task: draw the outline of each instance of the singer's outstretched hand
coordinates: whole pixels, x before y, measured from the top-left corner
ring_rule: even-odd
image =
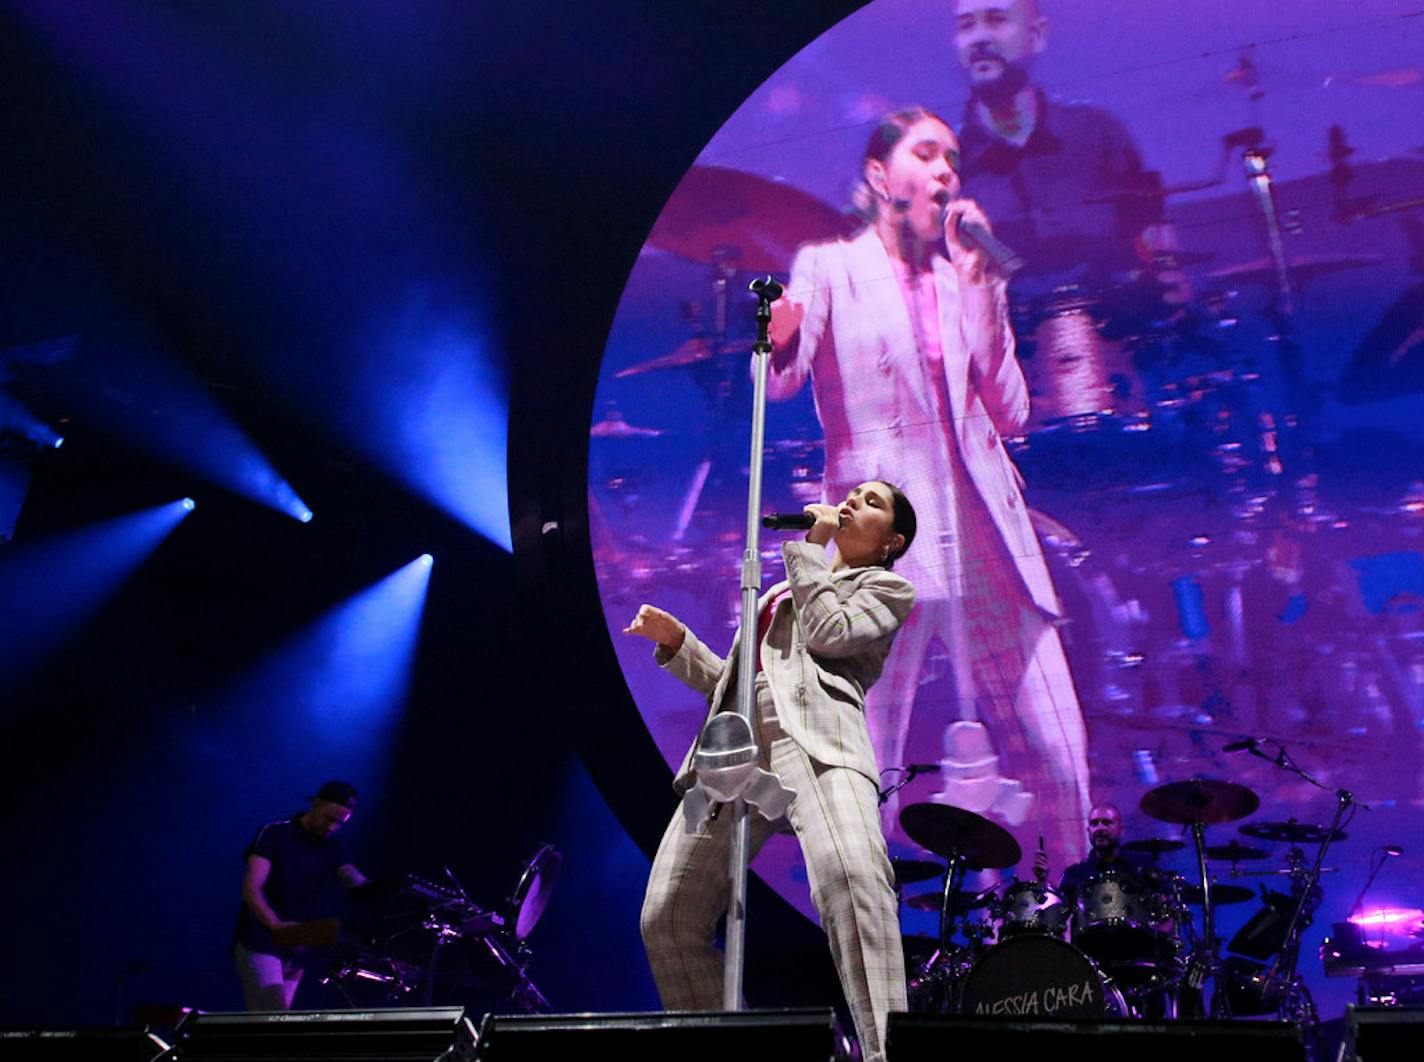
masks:
[[[962,221],[978,225],[991,232],[992,227],[987,216],[977,202],[971,199],[961,198],[952,200],[944,208],[944,237],[950,253],[951,260],[959,270],[975,283],[983,283],[991,262],[982,250],[964,241],[960,236],[959,227]]]
[[[815,544],[824,545],[830,542],[841,526],[841,515],[835,506],[817,503],[805,505],[803,512],[815,518],[816,522],[806,533],[806,541]]]
[[[671,653],[675,653],[682,647],[686,634],[686,626],[670,613],[648,604],[643,604],[628,626],[624,628],[623,633],[639,636],[654,642]]]

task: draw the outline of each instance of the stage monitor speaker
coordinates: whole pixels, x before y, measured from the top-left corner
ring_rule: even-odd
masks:
[[[181,1062],[300,1060],[367,1060],[425,1062],[473,1059],[474,1028],[461,1007],[431,1007],[336,1011],[233,1012],[191,1013],[179,1024],[173,1058]]]
[[[1045,1020],[928,1015],[897,1013],[890,1016],[886,1048],[887,1062],[941,1062],[950,1055],[963,1058],[1058,1058],[1089,1057],[1095,1062],[1197,1062],[1204,1058],[1258,1062],[1305,1062],[1302,1038],[1294,1026],[1271,1022],[1193,1021]]]
[[[1402,1059],[1416,1062],[1424,1051],[1424,1007],[1362,1007],[1351,1005],[1347,1010],[1347,1031],[1344,1058],[1352,1062],[1397,1062]]]
[[[676,1012],[511,1016],[487,1016],[480,1029],[477,1057],[483,1062],[566,1062],[570,1059],[615,1059],[621,1062],[726,1062],[739,1059],[749,1062],[770,1058],[780,1062],[827,1062],[835,1052],[836,1036],[834,1012],[830,1008],[721,1012]]]
[[[107,1026],[90,1028],[0,1029],[0,1061],[72,1062],[151,1062],[168,1049],[168,1045],[145,1027],[121,1027]]]

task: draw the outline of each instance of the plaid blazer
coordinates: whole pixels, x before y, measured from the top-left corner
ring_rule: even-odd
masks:
[[[914,589],[906,579],[884,568],[869,567],[832,571],[824,547],[794,540],[781,546],[788,579],[771,587],[758,603],[758,615],[772,597],[790,588],[777,605],[759,652],[782,729],[811,757],[823,765],[853,769],[878,784],[878,771],[865,718],[865,692],[878,678],[897,631],[914,605]],[[658,663],[708,699],[708,716],[736,705],[736,635],[730,656],[720,657],[688,629],[683,645],[674,655],[658,649]],[[682,794],[692,783],[691,761],[697,742],[693,743],[676,774],[674,786]]]

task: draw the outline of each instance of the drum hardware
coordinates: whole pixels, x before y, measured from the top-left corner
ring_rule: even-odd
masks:
[[[951,905],[962,914],[973,910],[991,907],[994,902],[993,889],[982,892],[961,891],[951,899]],[[924,911],[940,911],[944,905],[944,898],[942,892],[928,892],[904,899],[905,906],[913,910]]]
[[[1347,839],[1348,834],[1340,830],[1332,831],[1317,825],[1298,823],[1294,818],[1283,822],[1271,822],[1253,823],[1240,827],[1239,832],[1246,836],[1265,841],[1289,843],[1293,845],[1325,843],[1327,839],[1334,841]]]
[[[897,857],[891,859],[891,863],[895,886],[898,889],[904,886],[934,879],[946,873],[947,869],[943,864],[933,861]]]
[[[1125,851],[1147,854],[1156,862],[1161,855],[1181,850],[1185,847],[1185,843],[1171,839],[1149,838],[1125,842],[1121,847]]]
[[[1296,973],[1301,937],[1323,895],[1319,882],[1326,855],[1332,842],[1345,836],[1341,828],[1358,806],[1369,807],[1357,801],[1351,792],[1343,788],[1331,790],[1297,765],[1281,742],[1272,742],[1279,750],[1275,757],[1263,752],[1255,743],[1244,751],[1298,777],[1319,789],[1335,793],[1336,808],[1330,825],[1319,831],[1320,839],[1313,863],[1306,869],[1303,851],[1292,848],[1291,859],[1293,903],[1283,937],[1283,943],[1271,963],[1263,984],[1263,999],[1277,1001],[1282,1020],[1314,1021],[1314,1011],[1302,981]],[[1298,826],[1293,830],[1280,832],[1302,833]]]
[[[1235,863],[1266,858],[1267,854],[1264,850],[1240,844],[1237,840],[1233,840],[1227,844],[1208,847],[1206,851],[1207,859]]]
[[[1019,844],[1007,830],[979,814],[949,805],[918,802],[903,808],[898,819],[905,834],[923,848],[945,859],[948,867],[939,904],[939,948],[935,956],[921,969],[916,984],[917,997],[936,999],[944,1010],[960,997],[962,982],[975,955],[982,951],[983,935],[964,925],[971,946],[963,948],[952,943],[956,920],[988,897],[988,893],[966,894],[961,890],[967,869],[1004,869],[1017,863],[1022,855]]]
[[[1151,818],[1190,827],[1195,845],[1201,885],[1202,909],[1202,934],[1196,954],[1189,959],[1203,976],[1219,976],[1222,970],[1215,930],[1215,906],[1212,883],[1207,866],[1205,831],[1207,826],[1239,820],[1255,812],[1259,806],[1259,796],[1248,788],[1234,783],[1208,779],[1163,784],[1146,793],[1140,801],[1140,809]],[[1227,993],[1215,991],[1212,1000],[1212,1011],[1215,1016],[1230,1017]]]
[[[1255,897],[1256,893],[1251,889],[1218,881],[1213,878],[1211,886],[1212,902],[1214,907],[1227,906],[1245,902]],[[1191,906],[1202,906],[1204,902],[1204,892],[1199,885],[1183,884],[1181,890],[1182,902]]]
[[[562,856],[547,844],[523,865],[512,893],[495,909],[476,904],[450,868],[442,868],[446,880],[433,880],[413,874],[404,875],[394,895],[408,904],[399,911],[386,911],[381,920],[384,925],[398,924],[394,931],[385,930],[379,938],[334,959],[323,981],[334,985],[356,1006],[349,990],[361,985],[384,987],[388,1003],[407,997],[420,987],[423,1005],[432,1005],[437,974],[469,975],[470,952],[456,948],[460,966],[447,972],[442,968],[442,954],[463,941],[470,941],[489,954],[504,974],[498,982],[509,990],[508,1003],[525,1012],[553,1009],[526,972],[533,953],[525,941],[547,908],[557,882]],[[412,918],[408,902],[413,900],[419,905]]]

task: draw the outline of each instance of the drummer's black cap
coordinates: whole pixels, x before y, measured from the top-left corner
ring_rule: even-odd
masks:
[[[344,806],[354,811],[358,802],[358,790],[348,782],[337,780],[330,780],[323,783],[313,798]]]

